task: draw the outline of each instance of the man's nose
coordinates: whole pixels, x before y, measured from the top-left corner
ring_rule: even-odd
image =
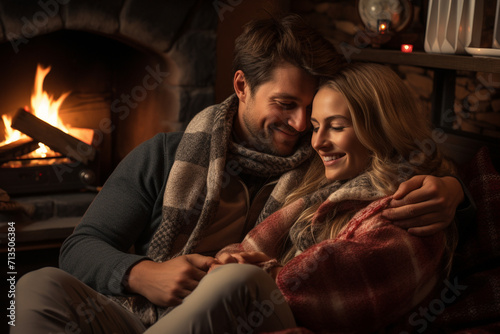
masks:
[[[306,131],[308,124],[308,119],[307,112],[306,108],[299,108],[289,115],[288,122],[287,122],[289,126],[293,127],[296,131],[301,132],[302,132]]]

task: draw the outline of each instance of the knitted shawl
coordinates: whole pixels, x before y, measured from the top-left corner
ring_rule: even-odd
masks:
[[[258,220],[260,221],[279,208],[286,195],[295,187],[305,172],[312,152],[307,136],[302,139],[295,153],[287,157],[282,157],[255,151],[233,142],[231,136],[233,121],[238,109],[237,95],[233,95],[220,104],[208,107],[196,115],[189,123],[177,149],[175,159],[168,178],[163,198],[162,220],[148,247],[147,256],[154,261],[162,262],[181,255],[192,253],[203,235],[204,230],[212,223],[217,212],[221,191],[224,186],[224,178],[231,174],[237,169],[244,173],[269,177],[280,177],[263,209]],[[152,325],[169,310],[155,306],[142,296],[115,298],[124,306],[138,315],[146,326]],[[185,243],[180,253],[172,254],[172,245],[180,239]],[[231,161],[234,167],[229,171],[225,161]]]

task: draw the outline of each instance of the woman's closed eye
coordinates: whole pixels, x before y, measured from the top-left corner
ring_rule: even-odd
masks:
[[[346,127],[344,126],[331,126],[330,125],[329,130],[333,130],[334,131],[339,132],[343,131]],[[319,130],[319,126],[314,126],[313,124],[312,131],[314,132],[318,132]]]

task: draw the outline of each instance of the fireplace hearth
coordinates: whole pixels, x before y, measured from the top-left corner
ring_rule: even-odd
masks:
[[[70,92],[60,108],[60,117],[71,126],[92,129],[95,133],[92,145],[100,154],[91,168],[93,177],[85,176],[85,180],[97,178],[95,184],[102,184],[118,162],[136,146],[158,133],[181,130],[197,112],[214,103],[216,31],[219,16],[210,2],[197,0],[177,2],[127,0],[99,2],[74,0],[18,1],[0,0],[0,99],[2,103],[0,114],[13,116],[20,106],[28,105],[37,63],[53,68],[45,81],[46,90],[55,96]],[[71,162],[60,165],[63,170],[73,169],[76,174],[62,173],[74,180],[84,176],[89,164],[71,158]],[[11,179],[12,168],[6,169],[0,167],[0,189],[5,187],[5,177]],[[40,180],[37,169],[21,173],[26,180]],[[53,177],[52,172],[44,171],[42,179]],[[18,191],[10,189],[13,194]]]

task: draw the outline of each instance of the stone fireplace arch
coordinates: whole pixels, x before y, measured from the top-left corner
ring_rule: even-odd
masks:
[[[102,138],[99,144],[105,158],[102,166],[104,178],[128,152],[140,143],[161,132],[182,130],[190,119],[203,108],[214,103],[216,33],[219,16],[210,1],[194,0],[175,1],[137,0],[104,1],[90,0],[42,0],[36,1],[22,0],[16,1],[0,0],[0,71],[5,74],[0,77],[0,98],[4,103],[0,113],[11,113],[26,103],[27,87],[32,88],[35,62],[43,62],[51,66],[53,72],[47,76],[46,85],[55,96],[69,90],[73,91],[61,108],[61,113],[74,126],[93,127]],[[91,117],[92,110],[97,105],[100,111]]]

